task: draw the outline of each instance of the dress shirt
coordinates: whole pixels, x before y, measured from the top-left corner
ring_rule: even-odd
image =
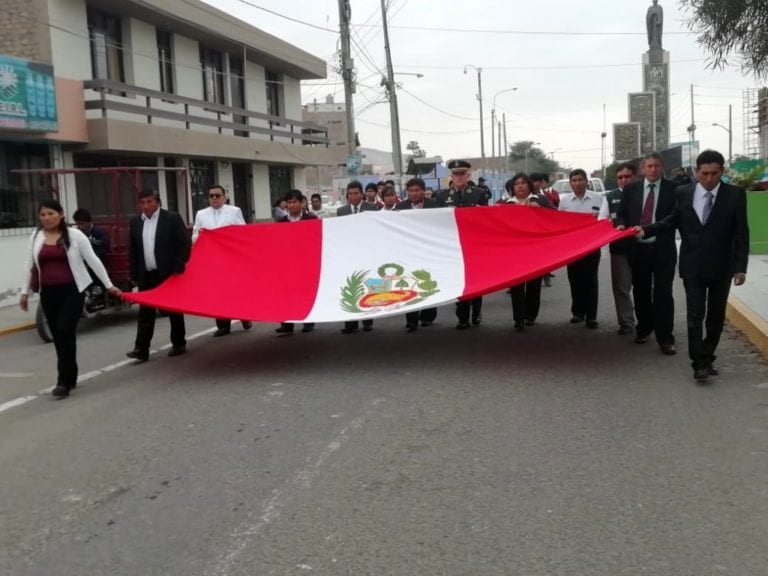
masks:
[[[609,210],[606,198],[602,195],[588,189],[580,200],[573,192],[562,194],[558,209],[561,211],[590,214],[594,216],[599,220],[607,219],[609,216]]]
[[[215,209],[211,207],[199,210],[196,215],[195,220],[192,237],[194,243],[202,229],[214,229],[226,226],[235,225],[242,225],[246,224],[241,211],[238,207],[232,205],[224,204],[221,208]]]
[[[356,205],[350,204],[351,213],[354,214],[355,214],[359,213],[362,205],[362,202]]]
[[[143,226],[142,229],[142,236],[145,267],[147,271],[153,271],[157,269],[155,253],[155,240],[160,211],[160,207],[149,217],[142,213]]]
[[[703,223],[703,213],[707,200],[705,196],[707,194],[707,190],[699,183],[697,183],[694,194],[693,203],[693,207],[700,221]],[[713,204],[716,201],[720,186],[719,182],[714,189],[710,191],[713,197]]]
[[[296,216],[294,216],[289,213],[287,215],[288,221],[291,222],[296,222],[301,221],[303,216],[303,212],[301,212]]]
[[[513,204],[528,205],[534,194],[530,194],[525,198],[521,200],[513,194],[509,198],[505,200],[505,203]]]

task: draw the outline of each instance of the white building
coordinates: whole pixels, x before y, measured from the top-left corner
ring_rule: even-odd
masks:
[[[6,273],[0,276],[0,305],[16,301],[26,242],[36,218],[36,204],[57,188],[68,217],[79,207],[90,209],[98,221],[114,212],[108,179],[85,175],[56,175],[51,180],[12,171],[21,168],[74,168],[123,166],[185,167],[188,178],[174,172],[145,172],[140,186],[158,189],[165,205],[191,221],[197,208],[207,205],[206,192],[210,183],[222,184],[250,222],[269,219],[272,201],[291,188],[305,189],[305,168],[337,163],[328,147],[327,130],[301,121],[300,80],[325,78],[326,62],[198,0],[0,0],[4,17],[0,25],[0,70],[29,68],[25,100],[13,108],[0,89],[0,260]],[[30,115],[53,105],[53,86],[58,124],[49,133],[41,123],[15,124],[6,114]],[[136,212],[135,191],[127,180],[120,184],[122,210],[129,215]]]

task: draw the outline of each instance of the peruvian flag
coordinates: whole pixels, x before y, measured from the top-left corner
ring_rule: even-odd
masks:
[[[449,208],[392,212],[365,212],[345,217],[287,223],[235,226],[202,232],[194,246],[185,273],[172,277],[155,289],[125,295],[125,299],[157,308],[203,316],[274,322],[330,322],[356,320],[402,314],[504,289],[554,270],[633,232],[615,230],[608,220],[597,221],[592,215],[567,213],[536,207],[504,205],[457,209]]]

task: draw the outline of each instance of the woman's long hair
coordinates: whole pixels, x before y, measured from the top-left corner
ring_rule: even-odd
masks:
[[[68,250],[70,246],[70,240],[64,210],[60,202],[54,199],[41,201],[38,210],[38,215],[43,208],[56,211],[62,216],[59,225],[59,231],[61,236],[59,242],[65,246]],[[42,229],[42,226],[38,224],[38,229]]]

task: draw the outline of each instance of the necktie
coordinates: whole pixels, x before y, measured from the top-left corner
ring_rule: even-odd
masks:
[[[655,200],[655,184],[651,183],[649,186],[649,190],[642,212],[640,221],[640,225],[643,226],[650,225],[653,221],[654,208]]]
[[[354,214],[357,214],[358,212],[358,206],[354,206]]]
[[[704,226],[707,223],[712,211],[714,203],[714,197],[712,192],[707,191],[704,196],[706,201],[702,211],[702,216],[701,221]]]

